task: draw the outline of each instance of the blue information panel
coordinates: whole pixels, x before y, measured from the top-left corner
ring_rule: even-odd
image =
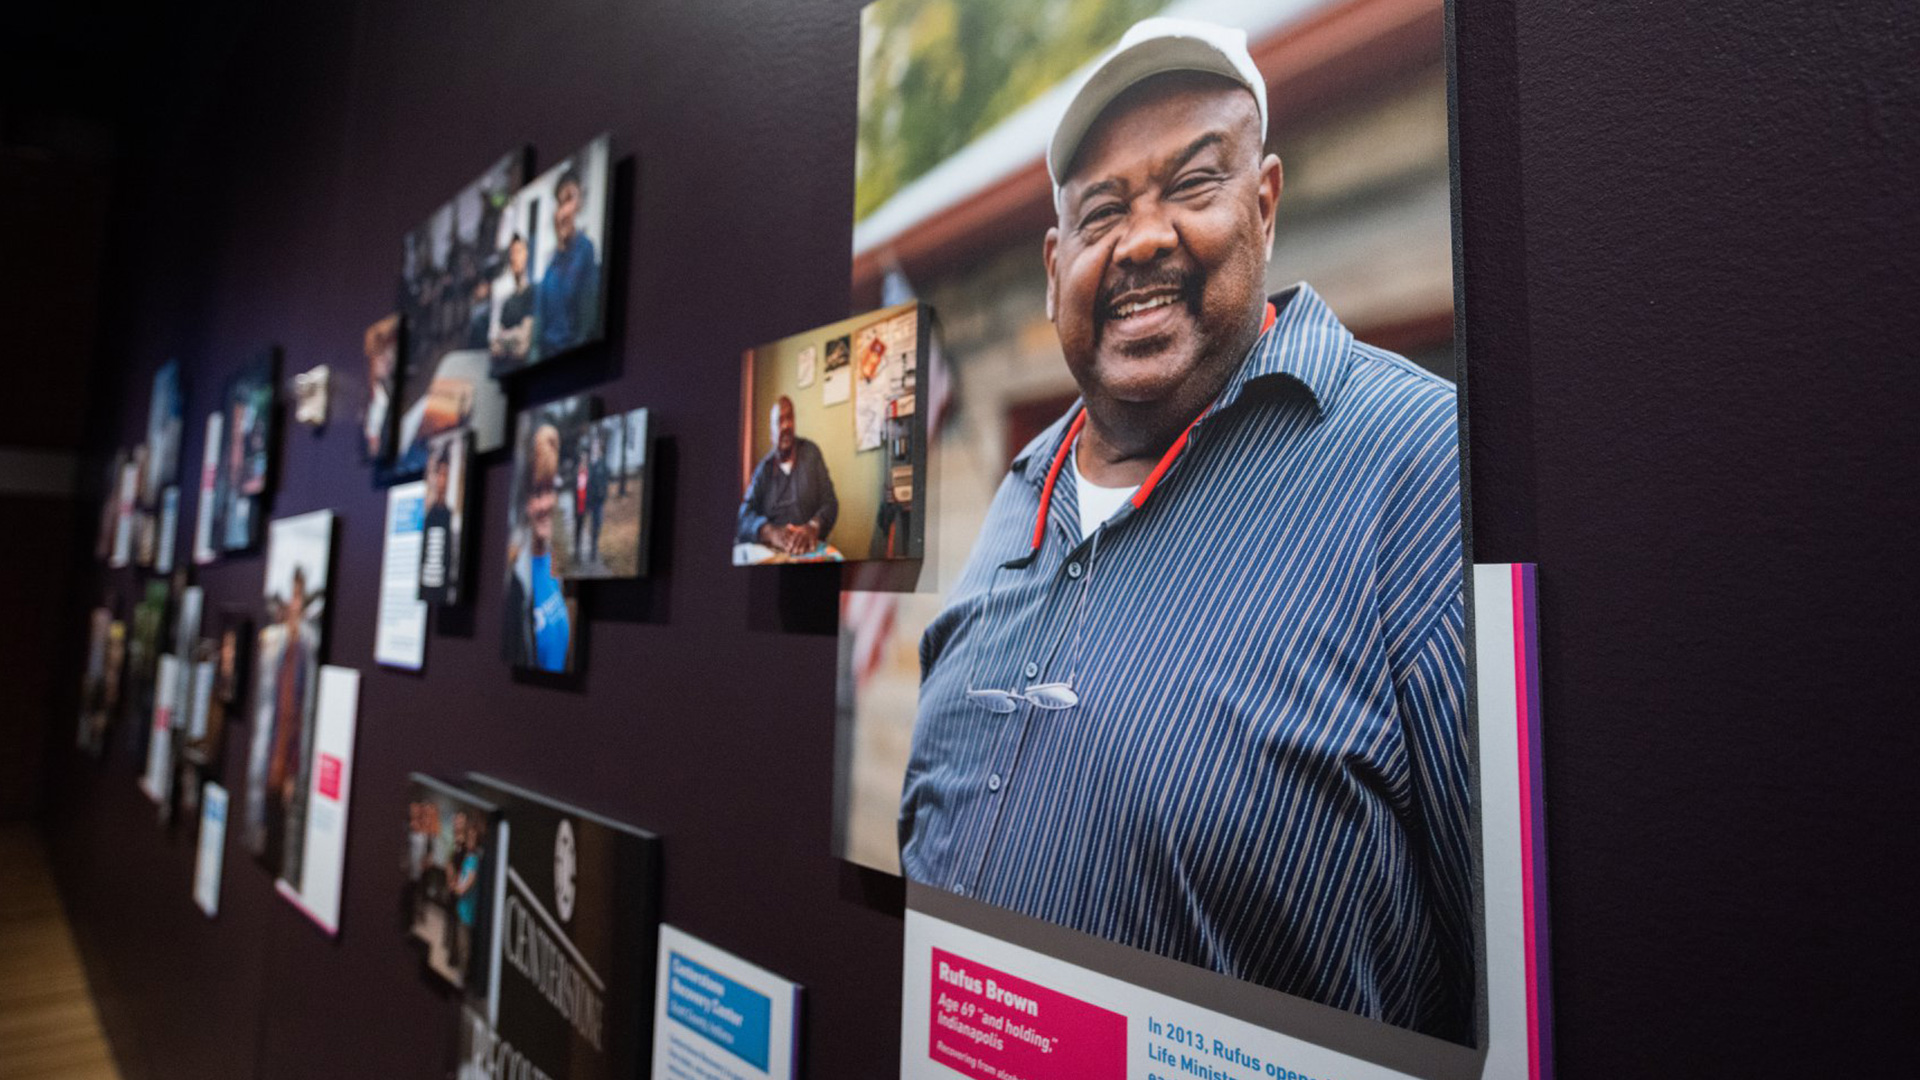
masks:
[[[771,1016],[771,999],[677,952],[669,952],[669,984],[668,1017],[688,1026],[757,1069],[767,1069]]]
[[[796,1074],[800,986],[672,926],[662,926],[656,979],[653,1080],[789,1080]]]

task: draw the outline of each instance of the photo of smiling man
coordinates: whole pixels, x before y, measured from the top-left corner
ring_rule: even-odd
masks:
[[[960,575],[919,643],[921,683],[899,811],[900,866],[911,880],[1453,1042],[1471,1039],[1474,995],[1465,627],[1456,398],[1453,383],[1394,353],[1360,342],[1308,283],[1272,290],[1267,281],[1286,174],[1269,146],[1269,86],[1240,29],[1158,16],[1137,21],[1072,83],[1044,149],[1054,220],[1032,247],[1044,266],[1044,311],[1077,395],[1011,457]]]

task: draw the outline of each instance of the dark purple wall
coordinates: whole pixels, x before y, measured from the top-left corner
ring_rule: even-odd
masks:
[[[591,387],[612,408],[650,405],[667,440],[655,578],[591,590],[588,672],[577,690],[517,682],[496,660],[506,468],[485,469],[487,529],[470,625],[434,635],[424,679],[370,664],[383,501],[356,460],[347,393],[327,433],[286,432],[276,515],[332,506],[342,514],[329,652],[364,672],[342,939],[324,940],[232,845],[217,922],[191,906],[192,828],[158,831],[124,753],[101,766],[55,753],[49,835],[109,1029],[129,1077],[434,1077],[452,1019],[395,925],[404,774],[485,770],[655,829],[666,838],[665,917],[807,985],[805,1068],[816,1080],[891,1076],[897,1060],[898,892],[827,858],[835,643],[829,618],[797,621],[796,610],[834,603],[830,574],[733,571],[720,542],[731,521],[739,349],[845,315],[858,3],[853,0],[527,5],[424,3],[311,4],[270,15],[170,21],[144,53],[117,212],[95,453],[138,440],[150,372],[170,354],[189,370],[188,463],[218,382],[255,348],[280,343],[290,372],[326,361],[353,386],[360,329],[390,307],[400,234],[503,150],[525,140],[548,161],[608,127],[632,166],[615,245],[626,261],[610,346],[518,386],[515,404]],[[1890,1071],[1915,1012],[1912,895],[1915,577],[1911,536],[1883,523],[1914,518],[1920,315],[1912,178],[1920,168],[1912,23],[1898,4],[1872,0],[1848,12],[1782,3],[1540,5],[1462,0],[1457,10],[1463,234],[1475,538],[1480,559],[1539,561],[1557,1028],[1562,1077]],[[258,557],[201,571],[210,604],[258,605]],[[239,794],[244,754],[234,745],[225,780]]]
[[[0,528],[0,566],[16,572],[0,572],[0,613],[41,613],[41,618],[0,618],[0,787],[0,821],[31,820],[43,810],[49,714],[64,710],[71,631],[87,618],[66,602],[76,583],[73,554],[77,544],[92,545],[93,535],[76,533],[72,472],[85,440],[110,169],[108,143],[103,127],[68,116],[61,124],[40,123],[7,94],[0,129],[0,263],[0,324],[13,390],[0,400],[0,522],[25,526]]]
[[[1920,81],[1912,7],[1872,0],[1839,8],[1778,2],[1535,4],[1460,0],[1456,12],[1475,558],[1539,563],[1544,742],[1558,1051],[1562,1077],[1910,1075],[1917,998],[1913,851],[1920,590],[1910,523],[1920,515],[1913,470],[1920,457],[1920,199]]]

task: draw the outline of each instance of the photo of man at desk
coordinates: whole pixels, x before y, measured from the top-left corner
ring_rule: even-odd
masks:
[[[740,500],[733,537],[734,565],[918,558],[923,526],[924,428],[915,393],[930,337],[926,310],[912,302],[857,316],[744,352]],[[818,356],[847,353],[848,341],[870,342],[875,354],[866,378],[857,386],[849,364],[819,379]]]
[[[899,817],[902,868],[909,879],[1325,1004],[1457,1042],[1471,1039],[1473,1010],[1471,803],[1456,395],[1451,382],[1356,338],[1306,283],[1269,294],[1265,284],[1283,185],[1281,158],[1268,151],[1268,85],[1237,28],[1155,17],[1135,23],[1067,98],[1045,152],[1056,220],[1036,246],[1045,267],[1045,312],[1080,397],[1012,459],[959,580],[920,642],[921,687]]]
[[[839,556],[826,541],[838,517],[838,505],[829,468],[817,444],[796,434],[795,410],[792,398],[782,395],[770,411],[769,425],[775,447],[758,464],[739,512],[735,543],[760,546],[793,558],[809,557],[836,560]]]

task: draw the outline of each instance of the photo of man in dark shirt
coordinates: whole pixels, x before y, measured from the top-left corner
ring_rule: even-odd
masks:
[[[735,545],[760,545],[782,556],[801,557],[818,552],[826,542],[838,517],[838,502],[824,456],[816,444],[796,435],[794,403],[783,394],[769,413],[774,446],[756,467],[738,513]]]
[[[528,242],[523,235],[516,233],[510,238],[507,248],[507,266],[513,282],[511,292],[502,300],[498,318],[499,327],[492,337],[489,346],[497,368],[511,368],[527,363],[532,352],[534,319],[534,292],[530,279]]]
[[[464,457],[467,432],[457,431],[436,438],[430,446],[427,474],[428,492],[423,520],[419,586],[420,598],[430,603],[450,604],[458,601],[461,528],[459,495],[452,482],[455,454]]]

